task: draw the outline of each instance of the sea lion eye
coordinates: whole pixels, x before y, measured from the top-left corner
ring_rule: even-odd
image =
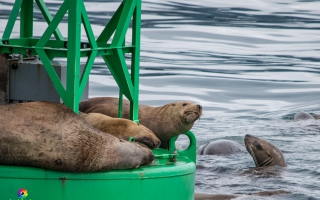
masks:
[[[262,148],[262,147],[259,143],[257,146],[257,149],[261,150]]]
[[[188,103],[183,103],[182,106],[186,106],[187,104]]]

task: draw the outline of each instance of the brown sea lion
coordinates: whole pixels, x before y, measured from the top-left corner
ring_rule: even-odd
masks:
[[[294,115],[294,119],[295,121],[302,120],[311,120],[309,119],[313,120],[315,119],[311,114],[304,112],[299,112]]]
[[[245,145],[247,149],[247,150],[251,155],[256,165],[256,167],[264,167],[277,165],[280,166],[285,167],[287,166],[283,155],[280,149],[279,149],[268,141],[255,137],[251,135],[247,134],[244,139]]]
[[[168,148],[168,141],[173,137],[186,132],[191,129],[195,121],[201,116],[202,112],[202,106],[188,101],[184,101],[182,102],[176,102],[157,107],[153,107],[145,105],[139,105],[139,119],[140,123],[150,129],[161,141],[161,148]],[[95,98],[91,98],[86,101],[80,102],[80,111],[87,113],[99,113],[107,115],[111,117],[118,117],[118,105],[119,99],[110,97],[97,97]],[[127,100],[123,100],[123,118],[129,119],[130,102]]]
[[[98,113],[90,113],[88,114],[81,112],[78,114],[88,123],[94,127],[104,132],[108,133],[117,137],[121,139],[127,140],[131,137],[134,137],[136,142],[144,144],[152,149],[159,147],[161,143],[160,141],[151,130],[144,126],[127,119],[114,118]]]
[[[118,169],[136,168],[142,165],[149,164],[154,158],[152,152],[147,148],[140,145],[119,139],[111,135],[94,128],[83,119],[67,107],[59,103],[41,102],[31,102],[18,104],[0,105],[0,165],[29,166],[52,170],[74,172],[99,171],[105,170]]]
[[[212,141],[209,143],[201,150],[200,155],[228,155],[238,153],[244,153],[245,151],[244,147],[238,143],[230,140],[215,140],[217,141]]]

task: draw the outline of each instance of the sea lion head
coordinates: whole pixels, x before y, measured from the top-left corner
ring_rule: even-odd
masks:
[[[132,123],[134,123],[130,129],[127,130],[132,134],[136,142],[143,144],[152,149],[158,148],[160,146],[161,142],[151,130],[144,126],[140,124],[135,124],[135,122]],[[132,122],[129,120],[128,120],[128,121]]]
[[[247,149],[247,150],[251,155],[256,165],[256,167],[264,167],[276,165],[286,167],[286,163],[284,159],[284,157],[281,151],[275,146],[269,142],[265,140],[260,139],[251,135],[247,134],[244,139],[245,145]]]
[[[177,102],[171,103],[171,106],[173,106],[177,108],[180,111],[179,114],[182,119],[182,122],[186,124],[192,124],[198,119],[199,119],[202,113],[202,106],[198,104],[196,104],[192,102],[187,101],[183,101],[181,102]]]

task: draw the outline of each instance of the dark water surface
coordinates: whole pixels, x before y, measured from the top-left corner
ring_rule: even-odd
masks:
[[[283,151],[288,166],[276,172],[252,173],[248,169],[254,167],[254,161],[248,153],[228,156],[198,156],[198,164],[205,167],[196,171],[196,191],[201,192],[227,194],[245,194],[256,192],[282,189],[292,193],[259,199],[320,199],[320,120],[314,121],[296,122],[292,120],[293,114],[299,111],[303,111],[320,114],[320,1],[270,0],[227,1],[209,0],[185,1],[171,0],[143,0],[142,15],[140,96],[140,103],[156,106],[174,101],[189,100],[202,104],[204,110],[203,115],[193,128],[199,147],[212,140],[225,139],[232,140],[243,145],[244,134],[251,134],[270,141]],[[90,96],[118,96],[118,88],[101,58],[97,58],[90,79]],[[97,37],[118,6],[120,1],[87,0],[85,4],[96,36]],[[12,7],[13,0],[0,0],[0,34],[2,35],[6,21]],[[46,27],[38,11],[34,17],[40,26],[35,27],[36,34],[40,36]],[[45,1],[54,14],[61,2],[57,0]],[[59,26],[65,35],[67,31],[66,23]],[[188,140],[182,139],[178,143],[183,146],[188,145]],[[12,35],[17,37],[17,29]],[[242,197],[238,199],[248,199],[248,197]],[[83,40],[86,36],[82,31]]]

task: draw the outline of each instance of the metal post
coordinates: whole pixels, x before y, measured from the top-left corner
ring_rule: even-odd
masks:
[[[68,37],[67,50],[68,48],[67,55],[67,71],[66,94],[66,99],[65,104],[75,111],[77,114],[79,111],[79,104],[80,96],[78,88],[80,84],[79,85],[80,62],[80,58],[81,24],[81,11],[80,0],[68,0],[69,5],[68,20]]]
[[[23,0],[22,7],[21,5],[20,24],[20,37],[23,38],[32,38],[33,36],[33,1],[27,0]]]

